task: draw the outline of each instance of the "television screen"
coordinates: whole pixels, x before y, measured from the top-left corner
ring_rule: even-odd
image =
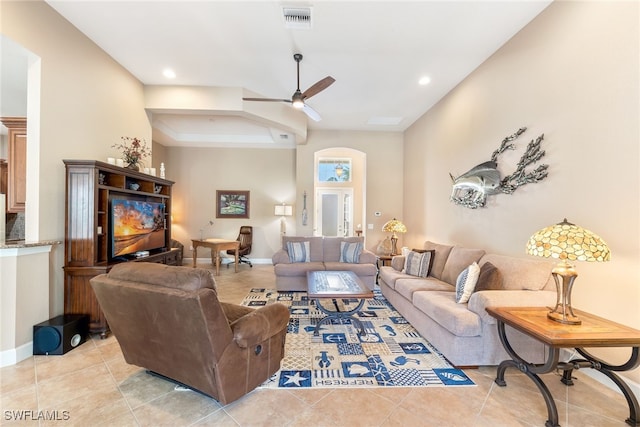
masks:
[[[165,246],[165,222],[164,213],[165,207],[163,203],[132,200],[113,199],[111,203],[112,223],[112,257],[122,256],[140,251],[160,248]]]

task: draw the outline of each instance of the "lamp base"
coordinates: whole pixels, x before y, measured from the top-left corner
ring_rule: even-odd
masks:
[[[550,319],[560,323],[572,325],[578,325],[582,322],[573,312],[571,304],[571,293],[577,273],[572,265],[565,262],[555,267],[552,271],[552,275],[556,284],[557,296],[557,300],[555,308],[546,315]]]
[[[546,314],[549,319],[550,319],[560,323],[574,325],[578,325],[582,323],[580,319],[576,316],[572,314],[568,314],[557,311],[558,307],[555,308],[555,309]]]
[[[392,247],[391,254],[392,256],[399,255],[397,245],[398,238],[395,235],[391,237]]]

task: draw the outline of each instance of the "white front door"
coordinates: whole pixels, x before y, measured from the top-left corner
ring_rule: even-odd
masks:
[[[315,223],[314,227],[316,235],[320,236],[335,237],[353,236],[353,188],[316,188],[316,208]]]

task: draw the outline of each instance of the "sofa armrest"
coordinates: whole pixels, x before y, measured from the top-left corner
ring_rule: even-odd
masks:
[[[359,262],[361,264],[375,264],[377,259],[376,255],[373,252],[366,249],[363,249],[361,255],[360,253]]]
[[[238,346],[242,348],[247,348],[258,344],[270,338],[287,327],[290,315],[289,310],[284,304],[274,303],[265,306],[255,310],[231,323],[230,326],[232,330],[234,339]]]
[[[391,260],[391,267],[398,271],[402,271],[404,267],[405,261],[405,256],[399,255],[395,256],[393,256]]]
[[[272,264],[274,265],[284,263],[290,263],[290,259],[288,254],[289,253],[282,249],[277,250],[272,257]]]
[[[505,307],[526,307],[531,306],[535,307],[554,306],[556,301],[556,291],[510,290],[489,290],[487,291],[479,291],[472,294],[468,303],[468,309],[481,317],[484,323],[495,324],[496,320],[486,312],[486,308],[491,306],[496,307],[500,306]]]

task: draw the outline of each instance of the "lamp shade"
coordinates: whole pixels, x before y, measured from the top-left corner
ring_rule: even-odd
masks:
[[[566,261],[578,261],[601,262],[610,261],[610,251],[606,243],[598,236],[592,232],[579,226],[568,222],[566,217],[562,222],[542,229],[533,234],[528,241],[526,249],[528,254],[548,258],[554,258]]]
[[[280,204],[274,206],[274,215],[277,216],[292,216],[292,206],[290,205]]]
[[[384,224],[382,230],[383,232],[402,233],[406,233],[407,229],[405,225],[400,221],[395,218],[392,219]]]

